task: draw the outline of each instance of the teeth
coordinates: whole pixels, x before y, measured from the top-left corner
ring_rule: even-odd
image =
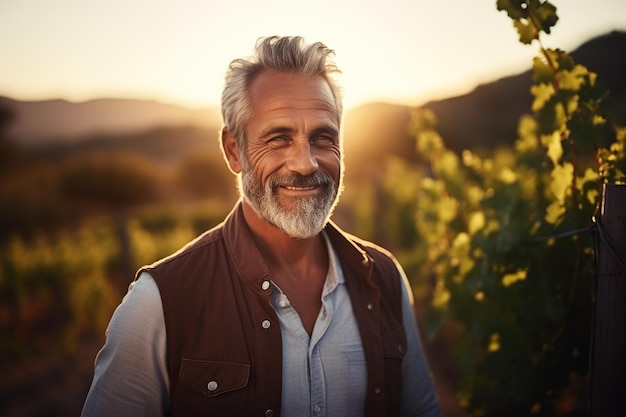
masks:
[[[316,186],[302,187],[285,186],[284,188],[289,189],[287,190],[301,191],[312,190],[316,188]]]

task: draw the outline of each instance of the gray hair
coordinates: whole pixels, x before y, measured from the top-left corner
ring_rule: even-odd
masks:
[[[307,45],[302,37],[285,37],[274,36],[260,39],[256,42],[254,56],[243,59],[236,59],[231,62],[226,73],[224,88],[222,94],[222,115],[224,126],[235,138],[240,150],[245,150],[245,126],[252,116],[252,111],[248,91],[248,87],[256,75],[266,70],[300,75],[310,78],[321,76],[328,82],[334,97],[340,121],[342,112],[341,90],[334,76],[341,72],[333,61],[334,51],[319,42]]]

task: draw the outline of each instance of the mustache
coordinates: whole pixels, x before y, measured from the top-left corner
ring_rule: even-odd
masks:
[[[289,174],[281,174],[277,173],[269,177],[267,181],[267,185],[272,188],[284,186],[289,187],[305,187],[335,184],[331,176],[325,173],[317,171],[312,174],[305,176],[297,173]]]

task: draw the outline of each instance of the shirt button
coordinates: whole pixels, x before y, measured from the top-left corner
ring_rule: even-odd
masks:
[[[262,323],[262,327],[265,329],[268,329],[269,328],[271,324],[269,320],[264,320]]]
[[[320,412],[322,408],[320,405],[316,405],[315,410],[316,412]]]
[[[266,280],[262,282],[262,286],[261,284],[263,290],[268,290],[270,286],[270,282]]]
[[[216,381],[210,381],[207,385],[208,390],[211,391],[215,391],[217,389],[218,385]]]
[[[269,409],[265,411],[265,416],[268,417],[272,417],[273,415],[273,410],[271,409]]]

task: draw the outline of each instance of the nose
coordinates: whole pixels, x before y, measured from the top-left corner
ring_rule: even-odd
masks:
[[[319,166],[316,158],[312,151],[310,143],[307,140],[294,143],[289,149],[288,158],[286,164],[286,168],[293,172],[299,173],[301,175],[306,176],[312,174],[318,170]]]

